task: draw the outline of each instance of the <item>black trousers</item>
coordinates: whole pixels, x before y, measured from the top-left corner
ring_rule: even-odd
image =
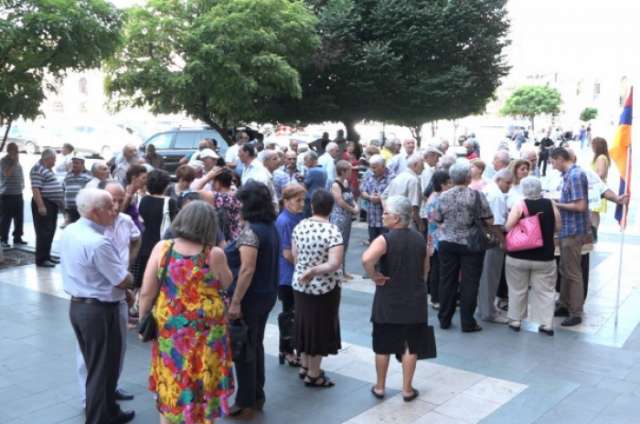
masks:
[[[70,207],[65,209],[65,213],[67,214],[69,221],[69,223],[73,223],[79,220],[80,216],[78,211],[76,207]]]
[[[428,277],[428,290],[431,297],[431,303],[440,303],[439,297],[440,275],[440,267],[438,250],[434,250],[433,254],[430,258],[430,269]]]
[[[477,304],[479,282],[483,266],[484,252],[480,253],[471,252],[465,245],[443,241],[439,241],[440,275],[440,285],[439,289],[440,307],[438,315],[441,325],[446,326],[450,325],[453,316],[455,312],[458,289],[460,293],[460,313],[462,329],[470,329],[477,325],[474,315]],[[461,275],[461,281],[458,280]]]
[[[275,297],[268,295],[265,296],[255,295],[248,299],[246,297],[241,304],[243,318],[248,327],[248,343],[255,352],[251,361],[241,361],[235,362],[235,366],[237,381],[236,405],[242,408],[246,408],[255,406],[257,400],[265,399],[264,387],[265,381],[264,348],[263,344],[265,328],[269,314],[274,306],[276,300]]]
[[[24,209],[24,202],[22,194],[12,195],[4,194],[0,196],[1,207],[0,212],[1,219],[0,222],[0,240],[3,242],[7,242],[12,221],[14,226],[13,237],[14,240],[21,240],[23,233]]]
[[[548,161],[548,153],[546,154],[540,154],[539,156],[538,163],[538,167],[541,171],[541,176],[546,176],[546,173]]]
[[[43,199],[45,205],[47,210],[46,214],[42,217],[38,212],[38,207],[33,199],[31,203],[33,221],[36,235],[36,255],[35,253],[36,264],[39,264],[50,258],[51,248],[55,233],[57,224],[58,210],[58,206],[49,200]]]
[[[282,313],[279,315],[278,320],[280,334],[279,343],[279,351],[282,353],[290,354],[294,352],[293,334],[294,330],[291,325],[294,312],[294,296],[292,286],[280,285],[278,289],[278,298],[282,305]]]
[[[107,424],[119,413],[120,409],[116,401],[115,393],[117,386],[120,362],[121,348],[121,340],[118,304],[88,304],[71,302],[69,316],[74,331],[87,368],[86,391],[86,424]]]

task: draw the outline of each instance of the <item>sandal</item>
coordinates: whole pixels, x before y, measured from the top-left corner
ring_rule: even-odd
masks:
[[[306,387],[310,387],[327,388],[335,386],[335,383],[328,378],[322,370],[317,377],[312,377],[307,374],[307,375],[304,381]]]
[[[303,380],[306,378],[308,370],[308,368],[301,366],[300,365],[300,369],[298,373],[298,377],[302,380]]]
[[[286,363],[288,366],[297,368],[301,366],[301,363],[299,358],[295,356],[294,357],[293,359],[289,359],[284,353],[280,353],[279,356],[279,364],[282,365]]]
[[[384,392],[381,394],[376,391],[376,389],[375,385],[371,387],[371,392],[374,397],[381,400],[382,398],[383,400],[385,396]]]
[[[414,400],[419,396],[419,392],[417,389],[413,388],[412,387],[413,393],[412,395],[406,396],[403,395],[403,398],[404,402],[410,402]]]

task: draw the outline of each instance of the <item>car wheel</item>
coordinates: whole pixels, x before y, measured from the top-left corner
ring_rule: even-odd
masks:
[[[103,146],[100,152],[101,152],[101,155],[104,160],[110,160],[113,154],[112,148],[109,146]]]
[[[34,154],[38,153],[38,148],[35,143],[29,141],[25,143],[25,152],[30,155],[34,155]]]

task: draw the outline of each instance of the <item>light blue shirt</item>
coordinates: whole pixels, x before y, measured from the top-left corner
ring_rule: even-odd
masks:
[[[318,158],[318,164],[325,170],[327,175],[326,188],[330,188],[335,180],[336,178],[336,171],[335,160],[329,153],[325,153]]]
[[[127,275],[127,264],[123,264],[121,259],[111,239],[104,234],[106,228],[83,217],[76,222],[66,227],[61,240],[61,263],[63,279],[63,287],[66,293],[72,296],[97,299],[104,302],[117,302],[125,299],[125,290],[115,287],[124,280]]]

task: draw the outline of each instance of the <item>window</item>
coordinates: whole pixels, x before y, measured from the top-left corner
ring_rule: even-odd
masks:
[[[155,136],[145,144],[152,144],[158,149],[168,149],[170,148],[173,135],[172,133],[162,133]]]
[[[201,135],[197,132],[177,132],[176,139],[174,147],[176,149],[186,149],[190,150],[193,149],[197,149],[199,141],[201,140]]]
[[[201,134],[201,138],[209,138],[214,139],[217,144],[217,151],[223,158],[228,147],[227,143],[217,131],[209,130]]]

